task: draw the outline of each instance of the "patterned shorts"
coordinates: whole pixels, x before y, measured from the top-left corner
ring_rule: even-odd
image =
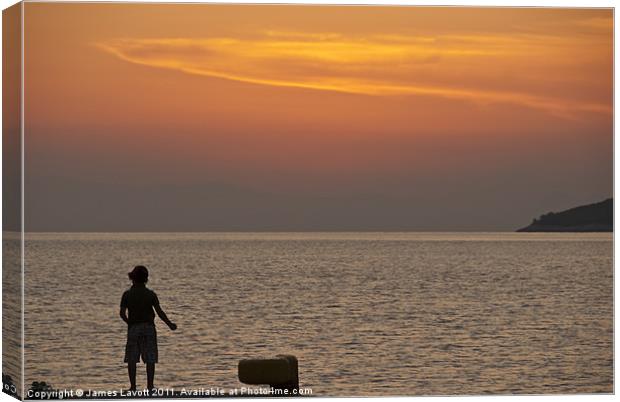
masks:
[[[128,331],[124,362],[129,363],[138,363],[141,356],[143,363],[158,363],[158,358],[157,337],[155,325],[152,323],[137,323],[129,326]]]

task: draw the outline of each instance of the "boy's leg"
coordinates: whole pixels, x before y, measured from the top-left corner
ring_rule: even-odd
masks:
[[[156,363],[146,363],[147,379],[147,389],[152,390],[154,387],[155,364]]]
[[[128,362],[128,372],[130,383],[130,390],[135,391],[136,389],[136,362]]]
[[[155,365],[158,360],[157,335],[155,325],[153,324],[147,324],[144,328],[146,335],[143,339],[144,342],[143,347],[143,360],[146,364],[147,380],[147,389],[152,390],[154,387]]]

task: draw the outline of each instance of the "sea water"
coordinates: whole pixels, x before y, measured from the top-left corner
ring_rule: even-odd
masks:
[[[158,320],[159,359],[155,386],[194,389],[243,387],[236,376],[239,359],[291,354],[299,358],[300,386],[312,389],[313,395],[346,396],[612,392],[613,360],[613,247],[612,234],[458,233],[199,233],[117,234],[27,233],[25,248],[25,385],[42,380],[57,388],[103,391],[128,387],[124,354],[126,324],[118,317],[121,295],[130,285],[126,274],[137,264],[149,266],[149,285],[158,295],[161,305],[178,327],[174,333]],[[138,372],[138,386],[146,383],[142,364]]]

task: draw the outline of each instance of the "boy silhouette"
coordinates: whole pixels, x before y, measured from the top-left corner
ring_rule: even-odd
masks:
[[[128,363],[128,372],[130,383],[130,391],[136,391],[136,366],[140,359],[146,364],[147,378],[147,390],[154,390],[155,365],[158,361],[157,337],[154,321],[155,316],[154,311],[168,326],[173,331],[177,329],[177,325],[170,321],[160,306],[157,295],[145,286],[148,281],[148,269],[143,266],[136,266],[128,275],[134,285],[123,293],[120,305],[120,316],[128,326],[127,339],[124,362]]]

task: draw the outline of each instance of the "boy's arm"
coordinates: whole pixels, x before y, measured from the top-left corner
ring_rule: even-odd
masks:
[[[160,306],[159,304],[155,304],[154,307],[155,310],[160,319],[166,323],[171,330],[176,330],[177,328],[176,324],[175,324],[169,320],[166,314]]]
[[[123,321],[128,324],[128,318],[126,313],[127,309],[125,306],[121,306],[120,311],[120,316]]]
[[[127,324],[128,324],[127,310],[127,298],[126,293],[124,293],[121,299],[120,308],[120,316],[123,321]]]

